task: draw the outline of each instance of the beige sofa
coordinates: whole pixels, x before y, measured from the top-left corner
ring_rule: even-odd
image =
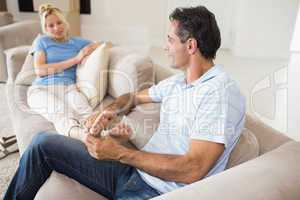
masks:
[[[232,200],[249,199],[296,200],[300,199],[300,172],[299,168],[300,158],[300,143],[293,140],[267,126],[258,120],[247,115],[246,128],[253,133],[254,139],[257,143],[256,149],[257,153],[257,157],[243,163],[240,163],[250,158],[237,159],[237,161],[231,161],[230,168],[221,173],[197,182],[193,184],[155,198],[156,199],[215,199]],[[26,100],[26,91],[29,86],[20,85],[16,85],[14,81],[21,67],[20,63],[24,61],[28,48],[20,49],[21,48],[14,49],[9,52],[11,60],[9,67],[14,69],[9,74],[10,83],[7,84],[7,94],[10,111],[10,115],[18,141],[21,154],[28,145],[35,134],[41,131],[54,130],[53,125],[40,116],[29,112]],[[55,172],[54,171],[50,177],[40,190],[35,199],[63,199],[67,200],[86,199],[106,199],[99,195],[74,180]],[[172,70],[159,66],[155,65],[155,81],[158,82],[173,74]],[[244,141],[244,143],[240,141],[239,148],[243,148],[248,145],[245,152],[239,155],[242,158],[247,152],[252,151],[252,145]],[[108,93],[101,105],[104,107],[114,99]],[[120,54],[116,59],[119,59],[124,55]],[[233,150],[240,154],[240,150]],[[144,118],[153,116],[151,115]]]
[[[13,21],[13,17],[10,13],[6,12],[0,12],[0,82],[6,82],[7,80],[8,75],[7,75],[9,68],[7,65],[6,60],[5,51],[12,48],[23,45],[30,45],[34,39],[41,31],[39,21],[30,20],[26,20],[17,22]]]

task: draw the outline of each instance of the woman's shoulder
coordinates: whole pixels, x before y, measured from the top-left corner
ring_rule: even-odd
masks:
[[[81,37],[75,36],[74,36],[70,38],[70,41],[74,44],[79,46],[79,48],[81,48],[90,43],[91,43],[91,41],[87,39]]]
[[[89,40],[78,36],[74,36],[70,38],[72,40],[76,42],[82,42],[87,43],[88,41],[88,43],[92,41]]]
[[[34,42],[37,43],[47,43],[51,41],[51,38],[48,36],[43,34],[39,34],[36,38]]]
[[[47,35],[43,34],[39,34],[36,39],[43,41],[46,41],[52,39]]]
[[[33,42],[33,48],[36,49],[45,49],[47,47],[50,40],[49,36],[41,34],[39,34],[35,39]]]

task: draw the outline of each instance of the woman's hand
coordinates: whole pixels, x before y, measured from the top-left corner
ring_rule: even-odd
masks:
[[[75,58],[77,62],[77,64],[81,63],[83,59],[91,54],[99,45],[99,43],[92,43],[88,45],[81,49],[80,51]]]
[[[89,129],[89,133],[95,136],[97,136],[117,115],[115,114],[117,113],[111,110],[105,110],[99,114],[98,113],[96,114],[91,115],[87,120],[85,124],[85,126]]]

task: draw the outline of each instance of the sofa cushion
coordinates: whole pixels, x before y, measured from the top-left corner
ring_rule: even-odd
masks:
[[[248,114],[246,118],[246,120],[245,127],[252,131],[256,137],[258,141],[260,147],[260,151],[259,155],[261,155],[276,148],[285,143],[292,140],[287,135],[280,132],[274,129],[266,124],[256,117]]]
[[[235,147],[231,153],[229,160],[227,164],[227,168],[231,168],[231,167],[235,166],[252,159],[258,156],[259,154],[259,145],[257,140],[254,134],[248,129],[244,128],[242,132],[238,142]]]
[[[35,197],[35,200],[59,199],[70,200],[76,200],[74,199],[83,200],[106,200],[108,199],[99,194],[82,185],[73,179],[70,178],[64,175],[54,171],[47,180],[42,186]]]
[[[115,98],[125,93],[142,90],[154,84],[154,69],[153,64],[150,58],[134,52],[130,51],[124,51],[120,50],[120,47],[115,47],[111,49],[111,53],[109,69],[109,74],[108,93]]]
[[[83,63],[78,65],[76,75],[77,81],[77,85],[79,89],[87,98],[90,104],[93,108],[99,104],[104,97],[106,93],[107,87],[107,73],[109,58],[109,53],[106,47],[106,44],[104,43],[95,50],[92,54],[87,57]]]

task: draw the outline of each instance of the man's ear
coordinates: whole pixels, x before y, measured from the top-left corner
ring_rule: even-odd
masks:
[[[197,40],[193,38],[189,38],[187,42],[187,49],[189,53],[190,54],[192,55],[196,53],[198,49]]]

